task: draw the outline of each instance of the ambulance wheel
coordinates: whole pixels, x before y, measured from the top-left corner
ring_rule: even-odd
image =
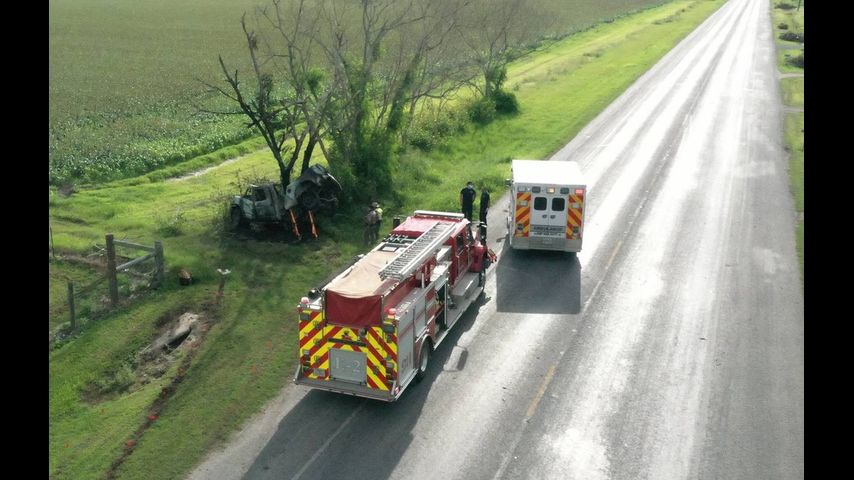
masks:
[[[422,345],[421,350],[420,356],[419,367],[415,378],[416,382],[420,382],[425,378],[428,367],[432,349],[431,345],[429,340],[425,340]]]

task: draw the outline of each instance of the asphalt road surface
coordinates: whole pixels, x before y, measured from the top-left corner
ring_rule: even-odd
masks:
[[[512,252],[504,248],[507,196],[491,210],[489,239],[501,259],[489,274],[486,298],[470,310],[433,356],[429,376],[392,404],[289,386],[224,449],[211,454],[190,478],[307,479],[355,478],[372,479],[792,479],[804,477],[804,399],[803,298],[794,245],[794,209],[788,186],[786,154],[782,146],[782,113],[768,0],[731,0],[692,33],[551,159],[578,161],[589,181],[584,247],[578,255],[546,252]]]

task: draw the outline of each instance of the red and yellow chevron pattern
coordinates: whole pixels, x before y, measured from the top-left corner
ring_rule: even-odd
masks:
[[[366,356],[366,382],[370,388],[386,391],[390,389],[397,371],[397,339],[395,334],[385,334],[380,327],[371,327],[366,330],[364,338],[360,338],[358,329],[328,325],[323,322],[322,310],[300,309],[299,336],[299,354],[304,373],[310,379],[330,381],[329,368],[329,349],[334,348],[357,352],[364,352]],[[307,360],[303,353],[308,350]],[[386,367],[387,362],[391,368]]]
[[[528,237],[530,227],[531,205],[530,203],[532,194],[529,192],[517,192],[516,197],[515,224],[510,227],[514,229],[514,237]],[[523,225],[523,228],[518,228],[519,223]]]
[[[569,195],[569,207],[567,216],[566,237],[568,239],[581,239],[581,229],[583,209],[583,203],[584,197],[583,193]],[[579,232],[576,235],[573,231],[573,227],[578,227]]]

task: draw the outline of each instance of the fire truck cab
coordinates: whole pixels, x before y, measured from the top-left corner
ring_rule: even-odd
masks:
[[[584,205],[587,185],[577,163],[568,161],[512,160],[512,178],[505,182],[511,189],[511,198],[507,221],[509,244],[513,249],[533,249],[581,252],[584,226]]]
[[[484,291],[487,268],[496,260],[495,254],[488,249],[481,230],[475,227],[460,213],[417,211],[395,228],[374,248],[323,286],[302,299],[299,305],[299,362],[294,377],[294,383],[315,388],[386,401],[395,401],[411,383],[424,377],[432,351],[441,343],[466,310]]]

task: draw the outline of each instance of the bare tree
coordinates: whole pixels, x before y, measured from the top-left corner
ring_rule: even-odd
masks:
[[[537,22],[542,21],[532,10],[534,6],[530,0],[474,0],[473,8],[465,10],[468,14],[465,19],[459,22],[456,31],[458,40],[467,46],[473,61],[480,73],[482,82],[471,83],[484,97],[492,97],[501,89],[506,78],[508,64],[531,50],[525,48],[526,44],[537,39],[540,30],[537,26]]]
[[[447,40],[456,28],[462,13],[471,4],[471,0],[445,0],[441,1],[422,2],[418,6],[421,20],[395,32],[393,64],[391,71],[397,75],[391,76],[386,94],[397,95],[405,94],[405,108],[410,124],[416,115],[416,108],[419,102],[426,99],[438,100],[439,105],[458,91],[460,87],[472,81],[477,75],[477,71],[472,69],[464,51]],[[387,96],[383,105],[393,107],[393,97]]]
[[[265,68],[267,62],[259,58],[259,39],[255,31],[249,30],[246,23],[246,13],[241,18],[241,25],[245,35],[252,66],[254,89],[250,92],[245,92],[241,83],[238,70],[229,71],[221,55],[218,58],[228,89],[204,82],[208,87],[236,103],[239,107],[239,111],[206,111],[223,114],[243,114],[249,118],[247,126],[256,129],[261,134],[279,166],[281,182],[284,188],[289,184],[293,169],[308,132],[299,128],[303,109],[302,100],[295,94],[292,86],[286,84],[277,86],[273,75]],[[294,139],[295,146],[286,145],[287,139]],[[283,157],[290,153],[288,160]]]
[[[331,73],[331,86],[335,91],[333,105],[328,124],[336,148],[329,162],[337,162],[336,171],[346,168],[352,173],[352,182],[358,181],[360,188],[356,196],[365,197],[375,196],[381,186],[387,186],[391,181],[389,163],[394,135],[401,127],[403,109],[407,102],[414,71],[421,61],[418,55],[404,61],[403,56],[388,56],[389,37],[423,21],[426,14],[423,2],[391,0],[360,0],[357,5],[342,2],[328,1],[324,3],[324,17],[327,23],[328,37],[320,41]],[[353,28],[353,18],[361,19],[357,28]],[[351,179],[345,175],[345,183]]]
[[[308,168],[315,146],[319,146],[344,184],[361,186],[361,196],[375,196],[378,186],[390,183],[390,159],[396,137],[416,114],[418,102],[424,99],[445,99],[463,85],[483,76],[482,94],[489,95],[500,89],[515,48],[528,36],[528,25],[520,18],[527,0],[273,0],[271,5],[256,10],[257,31],[248,28],[245,13],[241,19],[251,61],[253,90],[245,91],[238,78],[238,70],[230,71],[220,56],[219,62],[228,88],[211,87],[240,106],[235,112],[249,117],[248,125],[260,131],[279,166],[283,185],[287,185],[299,156],[303,154],[301,172]],[[324,139],[332,139],[332,149],[328,151]],[[461,40],[468,49],[458,47]]]
[[[301,171],[305,171],[308,167],[315,147],[319,145],[324,155],[329,156],[323,140],[334,91],[327,84],[323,67],[312,64],[312,58],[319,53],[317,38],[319,32],[320,10],[310,8],[304,0],[283,4],[282,0],[273,0],[273,13],[266,7],[258,10],[278,35],[275,39],[266,40],[268,56],[276,65],[283,78],[292,87],[295,100],[299,106],[304,129],[301,133],[307,136],[307,143],[304,150]]]

